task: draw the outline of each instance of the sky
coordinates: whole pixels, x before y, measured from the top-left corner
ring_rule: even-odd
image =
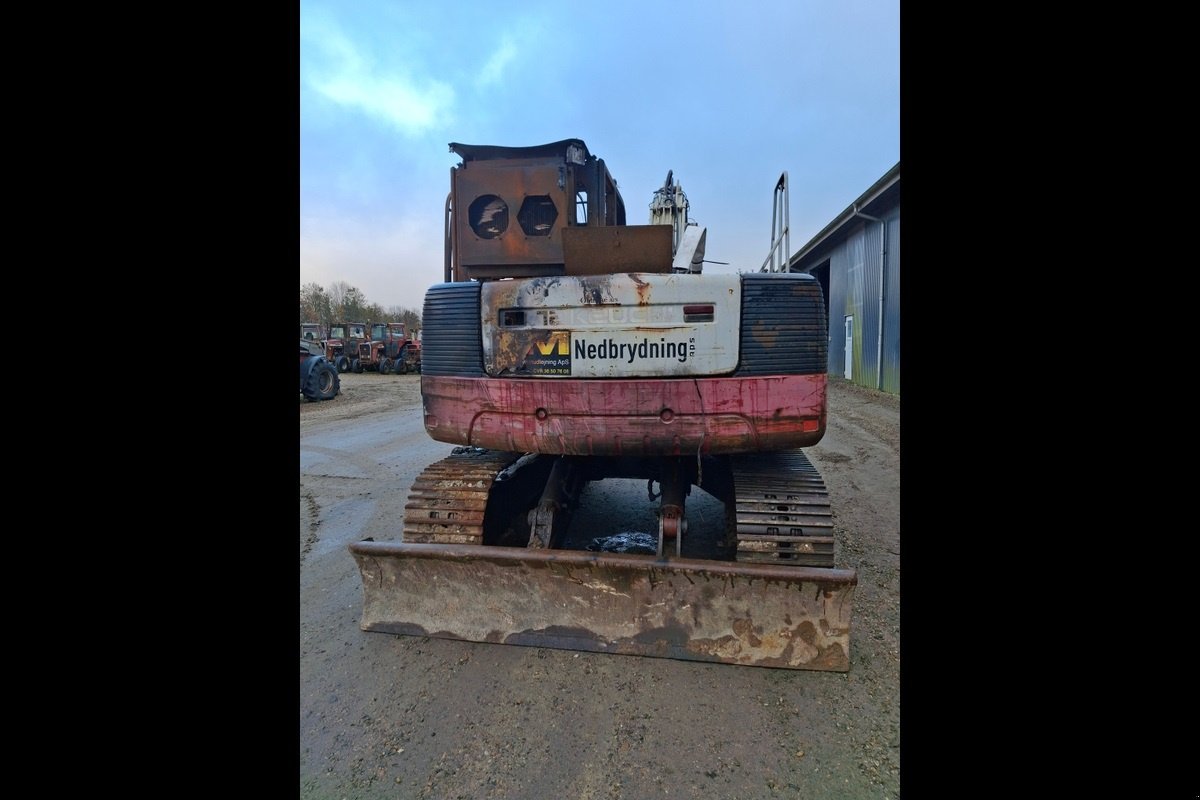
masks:
[[[452,168],[460,161],[448,144],[530,146],[579,137],[607,165],[625,202],[628,224],[648,224],[650,201],[670,171],[688,197],[691,221],[707,228],[704,272],[759,271],[771,250],[775,184],[787,172],[790,251],[795,253],[900,160],[900,0],[701,0],[661,3],[608,0],[598,3],[393,0],[301,1],[299,56],[300,184],[300,285],[344,283],[361,291],[368,304],[421,311],[426,288],[443,280],[445,206]]]

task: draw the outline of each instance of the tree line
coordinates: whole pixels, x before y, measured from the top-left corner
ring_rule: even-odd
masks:
[[[421,316],[417,311],[399,306],[391,306],[386,309],[377,304],[369,303],[361,290],[342,281],[334,282],[328,289],[316,283],[303,284],[300,288],[300,323],[318,323],[327,331],[331,324],[346,322],[374,323],[379,322],[403,322],[411,334],[421,329]]]

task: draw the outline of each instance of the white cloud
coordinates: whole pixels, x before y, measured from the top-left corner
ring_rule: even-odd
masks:
[[[518,51],[516,45],[506,36],[498,48],[491,56],[481,69],[478,84],[480,88],[495,84],[499,84],[502,80],[505,67],[516,57]]]
[[[305,57],[300,74],[304,84],[325,98],[339,105],[354,108],[407,134],[418,135],[433,127],[447,124],[455,99],[454,87],[438,80],[417,78],[403,71],[383,71],[374,64],[369,53],[365,53],[328,20],[317,18],[304,25],[301,35],[306,42]]]
[[[362,73],[342,72],[327,79],[317,79],[312,82],[313,88],[329,99],[340,104],[354,107],[371,116],[381,119],[405,133],[416,135],[445,122],[454,101],[454,91],[449,85],[430,80],[425,86],[418,86],[406,78],[377,76]]]

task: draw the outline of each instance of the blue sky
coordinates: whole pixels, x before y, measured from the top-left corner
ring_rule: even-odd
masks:
[[[761,0],[654,3],[613,0],[598,3],[390,0],[319,2],[300,3],[300,284],[344,282],[361,290],[369,303],[421,311],[425,290],[443,277],[443,217],[451,169],[458,161],[448,143],[522,146],[580,137],[607,165],[622,192],[629,224],[647,224],[650,200],[670,169],[688,196],[691,219],[707,228],[706,255],[705,272],[757,271],[767,257],[771,239],[774,186],[783,172],[788,172],[791,249],[794,253],[900,160],[900,67],[899,0]]]

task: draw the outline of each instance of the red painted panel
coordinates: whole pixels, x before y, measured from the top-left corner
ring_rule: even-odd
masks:
[[[599,455],[649,455],[718,454],[789,449],[814,445],[823,437],[826,420],[826,375],[737,378],[612,380],[558,380],[469,378],[422,376],[426,429],[433,439],[448,443],[522,452]]]

